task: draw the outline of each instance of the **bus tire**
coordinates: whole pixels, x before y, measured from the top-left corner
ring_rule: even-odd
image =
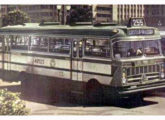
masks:
[[[27,77],[26,73],[22,72],[20,73],[21,85],[21,95],[24,96],[25,96],[27,89],[28,91],[27,85],[28,75]]]
[[[86,96],[87,104],[98,105],[102,104],[103,102],[103,90],[101,85],[96,81],[91,81],[91,82],[87,84],[86,89]]]
[[[131,96],[130,95],[130,100],[135,103],[138,104],[142,104],[144,100],[144,97],[142,93],[137,93],[135,94]]]

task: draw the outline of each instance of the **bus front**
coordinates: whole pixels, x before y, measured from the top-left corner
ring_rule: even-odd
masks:
[[[117,37],[112,40],[112,46],[113,52],[112,56],[114,60],[113,75],[113,80],[114,80],[113,84],[118,88],[117,91],[120,95],[124,95],[142,92],[145,91],[158,89],[163,88],[165,87],[165,81],[164,58],[161,49],[160,35],[158,30],[155,28],[148,27],[144,26],[141,26],[137,27],[129,27],[125,29],[119,30],[120,34],[122,34],[123,35]]]

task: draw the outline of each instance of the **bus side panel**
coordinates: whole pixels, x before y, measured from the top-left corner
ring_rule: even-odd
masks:
[[[3,60],[3,54],[4,53],[0,52],[0,79],[3,79],[3,72],[4,68],[3,65],[4,67]]]
[[[24,93],[28,96],[34,96],[35,100],[37,95],[38,98],[43,98],[51,100],[58,100],[62,98],[68,97],[69,96],[65,94],[71,92],[71,83],[77,84],[77,81],[72,81],[70,78],[70,63],[69,59],[61,59],[40,57],[34,56],[36,57],[23,55],[19,54],[13,53],[11,55],[11,59],[10,61],[4,63],[6,72],[8,69],[7,64],[8,66],[8,62],[10,63],[10,74],[8,71],[7,73],[10,78],[20,80],[23,82],[24,86]],[[26,76],[22,77],[22,73],[26,73]]]
[[[4,54],[4,58],[3,67],[4,65],[3,79],[9,81],[20,81],[21,79],[19,78],[22,72],[24,72],[31,71],[33,74],[33,68],[30,66],[27,67],[23,66],[25,67],[21,66],[21,65],[23,61],[26,61],[26,64],[32,64],[32,62],[31,58],[30,58],[27,56],[22,57],[20,54],[6,53]]]
[[[108,85],[108,87],[111,83],[112,79],[111,67],[111,63],[110,62],[107,64],[104,63],[104,61],[98,63],[98,62],[94,60],[89,62],[84,62],[83,65],[83,81],[87,82],[92,79],[96,79],[99,83],[103,85]]]

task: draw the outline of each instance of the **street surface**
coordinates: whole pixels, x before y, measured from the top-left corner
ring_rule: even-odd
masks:
[[[165,94],[162,94],[162,96],[157,96],[147,97],[145,98],[143,103],[139,104],[138,105],[134,103],[125,105],[110,105],[92,106],[83,106],[74,104],[64,103],[58,103],[53,105],[49,105],[26,101],[26,104],[28,108],[31,108],[31,115],[165,115],[165,96],[164,98]]]
[[[30,115],[165,115],[165,90],[161,90],[163,91],[157,91],[150,93],[149,94],[147,97],[145,97],[143,102],[141,103],[137,103],[126,100],[124,102],[123,100],[119,101],[119,104],[115,105],[109,105],[89,106],[85,106],[76,104],[72,104],[68,102],[55,103],[50,105],[36,102],[30,101],[25,100],[27,108],[28,108],[31,110]],[[0,89],[5,88],[6,88],[11,91],[15,92],[19,92],[20,90],[20,83],[9,83],[0,81]]]

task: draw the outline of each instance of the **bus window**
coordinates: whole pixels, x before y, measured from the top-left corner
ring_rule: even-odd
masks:
[[[165,55],[165,38],[162,38],[161,41],[161,45],[163,54]]]
[[[48,39],[44,37],[36,36],[35,37],[31,37],[30,50],[33,51],[44,52],[48,52]]]
[[[89,39],[85,41],[85,55],[88,56],[105,57],[110,57],[110,51],[109,44],[108,40],[99,40]]]
[[[2,46],[3,36],[0,36],[0,51],[2,51]]]
[[[49,52],[54,53],[69,54],[70,52],[71,41],[69,39],[61,38],[50,38],[49,43]]]
[[[159,40],[149,40],[145,41],[120,41],[113,44],[114,53],[114,57],[117,58],[136,57],[145,55],[147,56],[154,55],[158,55],[160,54],[159,47]]]
[[[11,45],[11,49],[14,50],[28,50],[28,46],[29,38],[28,36],[10,36]]]

